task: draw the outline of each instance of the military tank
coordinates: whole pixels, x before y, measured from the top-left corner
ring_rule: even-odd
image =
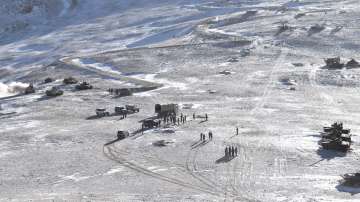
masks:
[[[69,78],[65,78],[63,81],[64,84],[75,84],[79,82],[74,78],[72,77],[67,77]]]
[[[360,187],[360,173],[358,172],[356,173],[351,173],[345,174],[341,176],[343,179],[344,180],[343,185],[348,186],[356,187]]]
[[[338,123],[336,122],[331,125],[331,127],[324,127],[323,130],[324,131],[321,135],[321,139],[319,142],[323,149],[334,150],[345,152],[346,152],[351,149],[350,148],[352,140],[351,139],[350,129],[344,129],[343,127],[343,123]]]
[[[51,89],[46,91],[46,95],[50,97],[60,96],[63,95],[64,92],[58,88],[56,87],[52,87]]]
[[[74,89],[79,90],[86,90],[93,89],[93,86],[91,85],[87,82],[82,82],[74,87],[76,88]]]

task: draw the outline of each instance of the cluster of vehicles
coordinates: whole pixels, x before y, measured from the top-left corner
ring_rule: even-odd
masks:
[[[114,115],[121,115],[137,113],[140,111],[140,108],[135,105],[125,105],[124,107],[122,106],[116,106],[114,109]],[[97,116],[100,117],[110,116],[110,112],[108,111],[104,108],[99,108],[95,110]]]

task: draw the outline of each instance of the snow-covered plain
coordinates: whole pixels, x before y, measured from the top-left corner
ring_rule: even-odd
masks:
[[[119,201],[353,201],[360,201],[360,189],[345,187],[340,182],[342,174],[359,171],[360,99],[360,69],[324,70],[323,58],[340,56],[346,60],[353,58],[360,60],[359,24],[360,8],[357,0],[328,1],[316,0],[226,0],[150,0],[129,1],[125,0],[0,0],[0,201]],[[128,130],[133,133],[141,127],[139,121],[154,116],[154,106],[158,103],[179,103],[189,121],[185,124],[135,133],[127,139],[108,144],[115,139],[117,130]],[[317,144],[322,127],[335,121],[342,121],[353,133],[353,150],[347,154],[321,150]],[[142,109],[123,120],[116,116],[92,119],[96,108],[105,107],[111,112],[116,105],[135,104]],[[68,75],[93,83],[95,89],[87,91],[73,91],[74,86],[63,86],[60,81]],[[117,98],[107,94],[106,89],[124,87],[143,89],[150,86],[149,91],[136,93],[132,96]],[[225,146],[238,146],[240,155],[228,162],[223,159]],[[45,90],[58,85],[65,91],[63,96],[51,99],[44,96]],[[22,87],[33,82],[38,92],[28,95],[16,95],[18,86]],[[214,132],[214,140],[203,144],[198,142],[200,133]],[[201,118],[192,119],[193,112],[200,117],[209,114],[209,121],[203,122]],[[50,76],[57,80],[45,85],[43,80]],[[291,28],[284,30],[278,28],[285,23]],[[235,127],[239,127],[239,136],[235,135]],[[167,146],[156,146],[160,142]]]

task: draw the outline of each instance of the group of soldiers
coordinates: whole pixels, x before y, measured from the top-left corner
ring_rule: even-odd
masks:
[[[163,117],[163,120],[165,124],[169,123],[173,123],[174,125],[178,124],[176,125],[180,125],[180,123],[184,123],[183,124],[186,122],[187,118],[187,116],[182,114],[183,113],[181,113],[180,117],[176,117],[176,114],[166,115]]]
[[[200,140],[204,142],[206,141],[206,135],[204,133],[200,133]],[[213,139],[213,134],[210,130],[208,134],[208,139],[211,140]]]
[[[237,147],[231,146],[227,146],[225,149],[225,156],[228,157],[232,157],[232,158],[236,156],[237,156],[238,152],[238,151]]]

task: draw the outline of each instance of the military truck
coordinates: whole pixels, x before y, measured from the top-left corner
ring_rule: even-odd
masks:
[[[110,113],[105,110],[107,109],[103,108],[99,108],[97,109],[96,110],[96,115],[99,117],[110,116]]]
[[[320,143],[323,149],[330,150],[335,150],[343,152],[346,152],[350,150],[350,143],[345,141],[340,140],[342,139],[332,140],[328,140],[322,139]]]
[[[26,88],[24,93],[26,94],[30,94],[35,93],[35,89],[33,85],[34,84],[31,84]]]
[[[64,92],[57,87],[52,87],[51,89],[46,91],[46,95],[50,97],[60,96],[63,95]]]
[[[117,135],[118,140],[124,139],[128,137],[129,137],[129,132],[127,131],[119,131],[118,130]]]
[[[179,106],[176,104],[167,104],[163,105],[159,104],[156,104],[155,107],[155,113],[157,113],[158,117],[162,117],[174,114],[176,115],[177,114],[179,110]]]
[[[351,173],[345,174],[341,176],[343,179],[344,180],[343,185],[347,186],[356,187],[360,187],[360,173],[358,172],[356,173]]]
[[[132,113],[136,113],[140,111],[140,108],[135,105],[125,105],[125,107],[127,111],[127,112]]]
[[[72,77],[67,77],[69,78],[65,78],[63,81],[63,83],[67,85],[70,84],[75,84],[79,82],[74,78]]]
[[[114,110],[115,112],[115,114],[121,114],[119,115],[126,114],[127,113],[127,109],[126,111],[125,107],[120,106],[116,106]]]
[[[76,88],[74,89],[79,90],[84,90],[93,89],[93,86],[89,84],[90,83],[83,81],[85,82],[82,82],[74,87]]]

